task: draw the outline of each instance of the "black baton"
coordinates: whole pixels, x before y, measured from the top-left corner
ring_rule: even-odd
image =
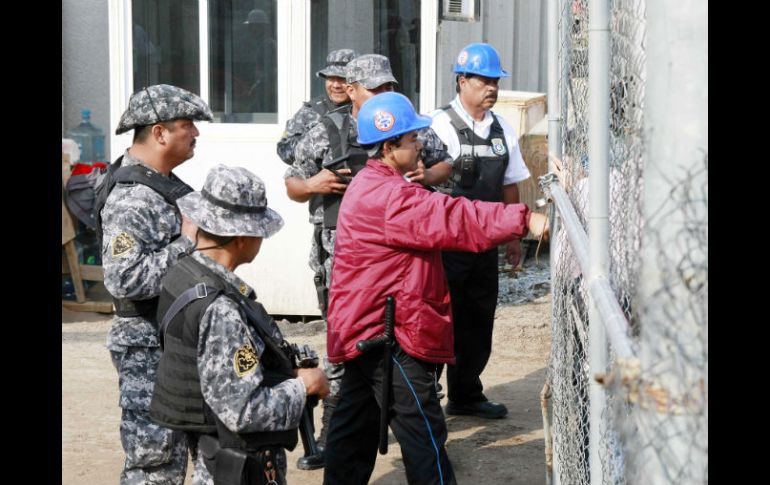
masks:
[[[392,344],[394,340],[395,300],[393,296],[387,296],[385,306],[385,329],[383,335],[367,340],[362,340],[357,342],[356,346],[359,351],[363,353],[384,345],[383,361],[382,361],[384,377],[381,398],[381,407],[379,445],[379,453],[383,455],[387,454],[388,442],[388,416],[390,396],[390,391],[392,383]]]

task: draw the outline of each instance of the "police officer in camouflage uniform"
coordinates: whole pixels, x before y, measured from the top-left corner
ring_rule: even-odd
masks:
[[[289,197],[293,200],[303,202],[318,194],[323,198],[312,217],[314,223],[322,226],[320,241],[316,242],[311,250],[311,259],[317,254],[322,255],[325,291],[330,286],[337,215],[342,197],[349,181],[367,163],[368,155],[356,140],[358,134],[356,116],[363,103],[378,93],[392,91],[397,82],[392,72],[388,58],[377,54],[368,54],[357,57],[349,62],[346,67],[347,91],[352,104],[329,112],[300,139],[295,150],[295,161],[284,175]],[[325,357],[324,366],[331,384],[331,393],[324,401],[322,427],[318,441],[321,454],[314,456],[300,458],[297,466],[301,469],[312,469],[323,467],[323,452],[328,421],[339,399],[337,394],[344,369],[342,365],[330,364]],[[420,131],[420,139],[424,147],[423,157],[426,165],[421,162],[417,170],[406,175],[414,182],[431,183],[430,171],[424,167],[449,158],[444,146],[430,128]],[[324,302],[323,314],[325,319],[328,302]]]
[[[303,135],[328,112],[339,107],[350,103],[350,99],[346,92],[345,67],[349,61],[358,55],[353,49],[339,49],[330,52],[327,56],[325,68],[317,72],[316,76],[324,79],[325,93],[303,103],[302,107],[286,123],[286,130],[277,144],[277,153],[283,162],[289,165],[293,163],[296,144]]]
[[[188,194],[177,201],[182,214],[199,225],[198,248],[192,255],[179,261],[163,279],[158,314],[163,348],[151,408],[151,418],[165,425],[189,433],[195,466],[193,484],[249,484],[266,483],[285,484],[286,464],[285,448],[293,449],[297,442],[297,431],[307,395],[325,396],[329,390],[327,379],[319,368],[293,370],[285,352],[286,343],[274,321],[256,300],[255,291],[233,272],[237,267],[254,259],[260,250],[262,240],[275,234],[284,225],[280,215],[268,208],[264,184],[257,176],[243,168],[219,165],[210,170],[201,191]]]
[[[329,53],[326,60],[326,67],[315,74],[325,80],[325,93],[303,104],[299,111],[287,122],[284,134],[277,144],[277,153],[282,160],[289,165],[293,165],[295,148],[300,138],[327,113],[342,106],[349,105],[350,101],[346,88],[345,67],[349,61],[358,55],[353,49],[339,49]],[[322,227],[321,222],[317,222],[314,214],[323,201],[320,195],[311,196],[308,206],[310,214],[310,221],[314,227],[309,264],[314,273],[314,282],[323,319],[325,319],[327,293],[323,263],[328,258],[321,245]]]
[[[116,130],[116,135],[134,129],[133,145],[109,168],[106,179],[98,189],[95,213],[99,215],[97,225],[101,243],[105,286],[113,296],[116,310],[107,340],[107,346],[119,376],[119,404],[122,409],[120,432],[126,458],[121,477],[121,484],[165,483],[182,485],[187,463],[187,447],[184,435],[151,422],[148,415],[160,350],[155,317],[161,279],[171,265],[194,250],[197,226],[181,217],[174,203],[175,199],[193,190],[172,173],[173,169],[193,156],[198,131],[193,120],[212,120],[212,114],[208,106],[196,95],[178,87],[162,84],[145,88],[133,94]]]

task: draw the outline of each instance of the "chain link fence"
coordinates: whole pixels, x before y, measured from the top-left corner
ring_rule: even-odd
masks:
[[[589,369],[589,324],[588,310],[589,298],[586,280],[563,226],[553,236],[552,259],[553,331],[549,378],[552,394],[552,438],[556,457],[555,482],[563,484],[590,484],[589,433],[592,424],[589,418],[589,382],[595,375],[602,375],[606,398],[599,449],[602,484],[701,483],[705,473],[687,466],[691,453],[707,454],[707,153],[702,167],[670,182],[669,203],[658,213],[643,217],[645,68],[646,64],[646,0],[610,0],[610,71],[609,283],[628,323],[634,351],[642,358],[627,362],[617,358],[610,347],[607,369]],[[582,226],[587,233],[588,192],[588,23],[590,14],[587,0],[559,0],[559,84],[564,186]],[[643,246],[660,258],[659,266],[669,270],[660,280],[662,286],[648,293],[643,302],[639,290]],[[679,234],[664,234],[666,217],[686,221]],[[642,476],[652,461],[660,465],[653,476]],[[668,251],[671,241],[683,250]],[[674,364],[656,366],[658,360]]]

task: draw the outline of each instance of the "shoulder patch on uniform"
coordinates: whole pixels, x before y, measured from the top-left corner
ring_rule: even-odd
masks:
[[[136,244],[136,242],[133,237],[129,234],[125,232],[122,232],[113,239],[111,244],[112,246],[112,257],[119,257],[125,254],[131,250]]]
[[[249,292],[249,288],[245,283],[241,283],[239,290],[241,294],[246,295],[248,295],[250,291]]]
[[[238,349],[234,354],[233,361],[234,370],[239,377],[244,377],[244,376],[254,372],[259,362],[258,356],[250,344],[246,344]]]

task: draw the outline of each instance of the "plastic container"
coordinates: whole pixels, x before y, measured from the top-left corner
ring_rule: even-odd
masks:
[[[72,139],[77,143],[80,150],[80,162],[91,163],[99,161],[105,161],[105,138],[103,130],[93,125],[90,120],[91,116],[91,109],[83,109],[81,112],[82,116],[82,120],[80,124],[67,132],[67,137]]]

